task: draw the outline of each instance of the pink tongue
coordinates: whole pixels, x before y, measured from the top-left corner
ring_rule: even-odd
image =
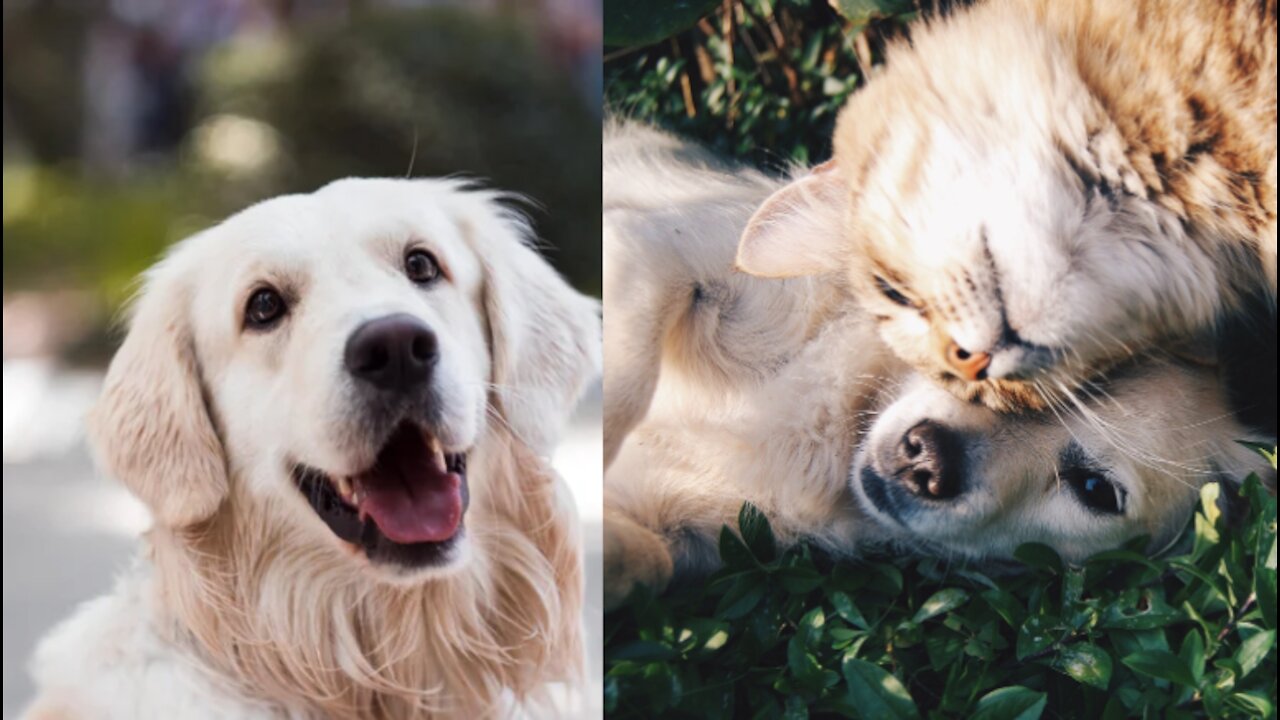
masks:
[[[429,451],[414,430],[412,436],[399,431],[380,456],[374,469],[356,478],[356,486],[362,495],[359,510],[373,519],[383,534],[394,543],[440,542],[455,536],[462,514],[461,481],[459,474],[439,471],[431,460]]]

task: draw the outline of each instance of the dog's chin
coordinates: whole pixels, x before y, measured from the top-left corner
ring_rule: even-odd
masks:
[[[855,460],[850,473],[850,483],[857,503],[866,515],[879,525],[895,534],[909,532],[903,508],[893,496],[888,480],[878,473],[867,459],[860,454]]]
[[[394,583],[411,583],[458,568],[467,556],[464,518],[469,502],[466,452],[446,452],[428,427],[405,419],[386,437],[371,466],[352,475],[331,473],[298,461],[289,461],[289,474],[311,510],[346,550],[367,560],[367,567],[381,578]]]

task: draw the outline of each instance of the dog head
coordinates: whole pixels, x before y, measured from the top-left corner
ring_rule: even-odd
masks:
[[[180,244],[148,274],[127,335],[107,374],[103,395],[91,418],[91,432],[103,463],[151,508],[159,524],[188,527],[214,516],[233,492],[267,510],[279,522],[297,524],[297,542],[326,542],[388,578],[414,578],[459,564],[466,553],[465,519],[470,496],[468,461],[496,422],[537,453],[548,452],[584,384],[599,367],[599,318],[595,303],[574,291],[527,245],[527,227],[498,194],[443,180],[342,180],[309,195],[284,196],[261,203]]]
[[[1274,481],[1274,473],[1256,454],[1235,442],[1253,434],[1233,420],[1222,399],[1217,376],[1211,369],[1150,360],[1121,371],[1092,398],[1042,414],[1002,415],[980,405],[965,403],[923,379],[913,380],[877,417],[853,460],[850,482],[861,507],[891,538],[929,552],[971,559],[1008,559],[1019,544],[1033,541],[1049,545],[1071,562],[1140,536],[1149,536],[1152,552],[1168,546],[1185,526],[1203,484],[1216,479],[1232,483],[1254,470]]]

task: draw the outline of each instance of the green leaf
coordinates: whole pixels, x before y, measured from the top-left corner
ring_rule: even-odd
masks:
[[[1058,638],[1059,630],[1046,624],[1043,618],[1036,616],[1027,619],[1025,623],[1019,628],[1016,644],[1016,655],[1018,660],[1023,660],[1050,647]]]
[[[789,593],[800,595],[806,594],[819,587],[824,583],[824,577],[815,570],[807,567],[783,567],[773,572],[772,577]]]
[[[738,521],[742,537],[753,556],[761,563],[771,562],[776,556],[776,542],[767,517],[757,507],[750,503],[744,503],[739,512]]]
[[[1202,570],[1193,560],[1183,557],[1169,559],[1169,564],[1178,570],[1186,573],[1205,585],[1221,600],[1225,603],[1229,601],[1227,594],[1221,589],[1218,579],[1213,575]]]
[[[1162,628],[1181,618],[1178,610],[1169,606],[1157,591],[1148,588],[1133,597],[1133,602],[1118,602],[1111,605],[1104,611],[1099,623],[1100,627],[1112,629],[1146,630]]]
[[[1195,518],[1195,546],[1194,551],[1197,556],[1210,546],[1215,546],[1220,542],[1220,537],[1217,527],[1217,522],[1222,513],[1217,503],[1221,489],[1220,484],[1216,482],[1205,483],[1200,490],[1200,509]]]
[[[793,636],[788,643],[787,651],[788,667],[797,680],[806,685],[812,684],[822,673],[822,668],[816,657],[808,650],[801,636]]]
[[[1009,686],[990,691],[978,701],[976,710],[970,720],[1037,720],[1045,710],[1047,695],[1022,686]]]
[[[913,700],[899,679],[872,663],[846,656],[843,663],[843,672],[848,688],[849,701],[865,717],[890,719],[918,718],[919,714]]]
[[[1255,632],[1244,640],[1239,649],[1233,656],[1240,667],[1240,678],[1245,677],[1261,663],[1268,653],[1275,649],[1276,635],[1276,630]],[[1242,635],[1245,628],[1241,627]]]
[[[719,538],[719,553],[722,561],[726,569],[751,569],[760,567],[751,552],[740,537],[727,526],[723,526]]]
[[[1141,553],[1130,550],[1121,549],[1101,552],[1089,557],[1086,563],[1090,565],[1099,565],[1120,562],[1128,562],[1142,565],[1156,572],[1160,572],[1164,569],[1156,562]]]
[[[658,708],[664,708],[672,706],[680,696],[682,690],[679,678],[668,664],[655,662],[647,665],[643,673],[644,683],[648,690],[653,693],[653,701]]]
[[[949,588],[938,591],[926,600],[913,617],[914,622],[919,623],[959,607],[968,601],[969,595],[965,590],[958,588]]]
[[[604,11],[604,43],[609,46],[624,47],[654,43],[693,25],[702,17],[712,11],[719,4],[719,0],[606,0]]]
[[[1203,678],[1205,663],[1205,645],[1204,636],[1197,629],[1191,629],[1184,638],[1183,643],[1179,656],[1190,670],[1198,686]]]
[[[1018,628],[1025,621],[1026,611],[1022,603],[1011,593],[1004,590],[997,589],[984,592],[980,595],[1010,627]]]
[[[870,626],[865,619],[853,601],[846,593],[837,591],[831,594],[830,599],[838,615],[843,619],[856,627],[866,630],[870,630]]]
[[[1275,714],[1274,701],[1265,694],[1259,691],[1247,691],[1230,694],[1226,699],[1227,703],[1254,717],[1267,718],[1273,718]]]
[[[1091,644],[1079,643],[1063,647],[1059,652],[1054,663],[1054,667],[1075,680],[1102,690],[1106,690],[1110,681],[1113,663],[1110,655],[1103,649]]]
[[[812,609],[803,616],[797,626],[797,637],[802,639],[806,646],[810,647],[821,642],[822,633],[826,622],[825,614],[821,606]]]
[[[1276,629],[1277,601],[1277,570],[1261,567],[1255,571],[1254,586],[1254,592],[1265,626],[1272,629]]]
[[[897,567],[887,563],[872,563],[866,566],[867,570],[879,576],[873,587],[883,592],[895,594],[900,593],[904,586],[903,574]]]
[[[1060,556],[1052,547],[1041,543],[1024,543],[1014,550],[1014,558],[1029,566],[1043,570],[1053,574],[1060,574],[1063,566]]]
[[[1159,679],[1166,680],[1188,687],[1196,687],[1197,684],[1194,677],[1184,661],[1178,656],[1166,651],[1154,650],[1138,651],[1121,659],[1123,663],[1135,671],[1145,675]]]
[[[914,11],[914,6],[911,0],[833,0],[831,4],[839,12],[858,30],[875,20],[902,15]]]
[[[610,650],[610,658],[618,660],[631,660],[641,662],[672,659],[679,654],[676,650],[665,644],[652,641],[638,640]]]
[[[765,588],[762,581],[763,575],[756,573],[747,573],[739,577],[720,600],[716,610],[717,617],[728,620],[739,618],[747,614],[757,606],[764,595]]]
[[[924,642],[929,658],[931,667],[936,671],[942,671],[952,664],[963,650],[965,643],[964,638],[959,634],[939,631],[925,637]]]
[[[803,698],[794,695],[787,698],[782,716],[782,720],[805,720],[809,717],[808,708]]]

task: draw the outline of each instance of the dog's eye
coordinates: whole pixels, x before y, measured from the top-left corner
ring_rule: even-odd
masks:
[[[406,276],[416,284],[428,284],[438,279],[440,275],[440,267],[434,256],[424,250],[412,250],[405,256],[404,267]]]
[[[880,276],[873,276],[878,290],[888,299],[896,304],[906,307],[915,307],[915,303],[895,288]]]
[[[253,293],[248,300],[245,311],[246,326],[257,329],[267,329],[274,325],[285,314],[286,304],[280,293],[271,288],[261,288]]]
[[[1124,490],[1098,472],[1086,469],[1069,471],[1064,477],[1075,494],[1085,506],[1098,513],[1115,515],[1124,514],[1126,495]]]

